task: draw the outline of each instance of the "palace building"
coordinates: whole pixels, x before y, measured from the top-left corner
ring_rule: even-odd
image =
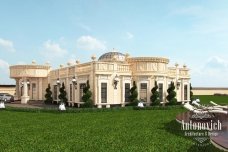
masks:
[[[118,52],[107,52],[99,57],[97,61],[95,56],[91,56],[91,61],[86,63],[81,63],[77,60],[75,64],[68,63],[66,67],[61,64],[59,69],[52,70],[50,64],[39,65],[34,62],[28,65],[16,65],[10,66],[10,77],[16,80],[16,99],[21,101],[22,104],[26,104],[30,100],[44,100],[47,86],[50,84],[54,101],[59,101],[58,97],[60,85],[64,82],[66,88],[68,103],[70,106],[83,104],[81,98],[83,94],[83,90],[88,79],[91,88],[93,104],[99,108],[104,107],[109,107],[113,105],[118,105],[123,106],[129,102],[129,91],[132,86],[134,81],[136,82],[138,94],[138,99],[143,101],[149,105],[150,103],[151,90],[154,86],[156,80],[157,82],[161,100],[164,104],[166,102],[167,90],[171,82],[173,81],[175,85],[177,96],[177,100],[180,102],[185,102],[190,100],[190,79],[189,70],[184,64],[181,68],[177,63],[174,67],[168,67],[169,59],[160,57],[130,57],[127,53],[126,55]]]

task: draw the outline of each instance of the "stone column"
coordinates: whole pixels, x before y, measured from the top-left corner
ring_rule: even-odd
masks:
[[[176,90],[176,97],[177,101],[180,101],[181,99],[179,91],[181,86],[180,85],[178,89],[177,86],[177,85],[179,78],[179,70],[178,66],[180,66],[176,63],[175,65],[176,69],[176,80],[175,84]]]
[[[43,93],[42,95],[43,91],[42,93],[43,85],[42,87],[43,79],[42,78],[38,78],[38,88],[36,89],[40,90],[37,92],[39,92],[38,96],[38,100],[42,100],[42,97]]]
[[[23,80],[23,96],[21,98],[21,103],[23,104],[27,104],[28,100],[29,102],[28,90],[27,81],[25,77]]]
[[[19,85],[19,79],[15,79],[16,81],[16,86],[14,99],[17,100],[21,99],[20,98],[20,94],[19,89],[20,86]]]

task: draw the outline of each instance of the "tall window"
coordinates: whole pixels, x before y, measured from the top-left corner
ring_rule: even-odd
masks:
[[[147,83],[141,83],[140,86],[140,99],[145,100],[143,101],[147,101]]]
[[[159,83],[158,85],[159,89],[159,94],[160,100],[162,103],[163,99],[163,83]]]
[[[58,89],[57,85],[54,85],[54,100],[57,100],[57,87]]]
[[[36,84],[34,83],[32,83],[32,99],[34,99],[36,94]]]
[[[84,83],[80,83],[80,102],[82,102],[83,90],[86,86],[86,84]]]
[[[107,83],[101,83],[101,103],[107,103]]]
[[[130,83],[125,83],[125,102],[128,102],[129,101],[130,91]]]
[[[72,101],[72,84],[70,84],[70,101]]]
[[[184,100],[187,100],[188,89],[188,85],[184,85]]]

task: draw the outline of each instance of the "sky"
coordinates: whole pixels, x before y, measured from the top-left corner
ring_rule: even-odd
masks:
[[[131,57],[142,56],[166,57],[170,59],[169,67],[177,63],[181,66],[185,63],[190,70],[192,87],[228,87],[228,0],[193,0],[189,1],[183,0],[100,0],[14,0],[0,0],[0,84],[15,84],[15,80],[9,78],[9,66],[17,64],[29,64],[34,60],[39,64],[50,63],[53,69],[58,68],[60,64],[67,65],[68,62],[74,63],[78,59],[81,63],[91,61],[91,56],[95,54],[97,58],[104,53],[116,49],[123,53],[129,53]]]

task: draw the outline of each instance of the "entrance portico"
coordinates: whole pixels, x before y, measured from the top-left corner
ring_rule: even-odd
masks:
[[[50,70],[50,66],[48,65],[36,65],[34,62],[30,65],[19,65],[11,66],[10,69],[10,77],[15,79],[16,81],[16,94],[15,99],[17,100],[21,100],[22,105],[23,104],[27,104],[27,103],[31,98],[31,96],[33,100],[33,96],[36,95],[38,100],[43,100],[43,96],[45,89],[42,88],[46,88],[48,80],[48,74]]]

